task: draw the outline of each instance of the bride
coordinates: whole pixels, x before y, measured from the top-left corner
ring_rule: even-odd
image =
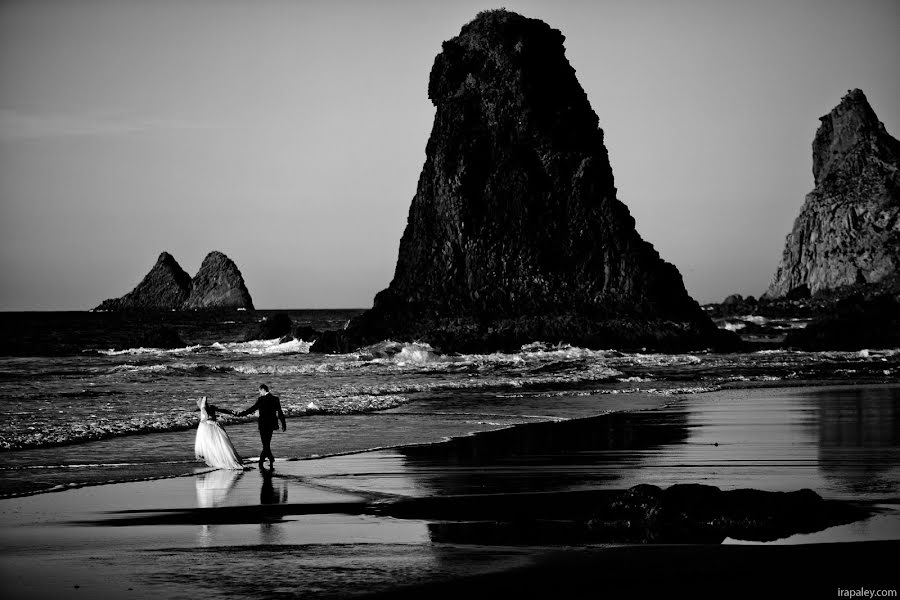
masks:
[[[197,459],[202,459],[211,467],[239,470],[243,470],[242,460],[236,451],[228,435],[216,419],[219,412],[234,415],[232,411],[220,408],[207,403],[207,399],[204,395],[197,403],[200,414],[200,420],[197,431],[195,443],[195,455]]]

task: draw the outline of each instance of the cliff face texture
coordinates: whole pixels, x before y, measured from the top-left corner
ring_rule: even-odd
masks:
[[[143,279],[134,289],[123,297],[104,301],[96,310],[113,311],[136,310],[146,309],[155,310],[167,310],[180,309],[189,296],[191,288],[191,278],[181,267],[172,255],[167,252],[162,252],[148,274]]]
[[[562,34],[541,21],[502,10],[482,13],[444,45],[431,70],[428,94],[437,109],[417,190],[411,205],[393,280],[375,299],[373,309],[352,321],[343,335],[358,344],[386,339],[427,341],[447,349],[495,349],[540,340],[608,347],[627,345],[704,345],[715,328],[686,292],[679,272],[636,233],[633,217],[618,199],[599,121],[566,58]]]
[[[240,272],[235,263],[221,252],[213,251],[206,256],[198,272],[192,280],[190,295],[182,308],[187,309],[226,308],[240,308],[253,309],[253,303]]]
[[[241,274],[234,262],[220,252],[214,251],[206,256],[197,275],[192,279],[168,252],[161,253],[155,265],[134,290],[120,298],[106,300],[95,309],[105,311],[134,311],[239,308],[253,309],[252,301]]]
[[[886,132],[861,90],[856,89],[849,92],[831,112],[822,118],[812,146],[815,187],[807,196],[786,243],[781,262],[765,295],[769,298],[780,298],[806,286],[810,293],[858,284],[876,283],[900,274],[900,143]]]

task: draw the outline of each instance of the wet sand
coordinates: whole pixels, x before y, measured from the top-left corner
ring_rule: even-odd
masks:
[[[898,587],[892,566],[900,546],[900,451],[898,443],[900,385],[726,391],[680,397],[665,408],[553,423],[536,423],[460,438],[442,444],[405,447],[311,460],[279,461],[272,477],[255,470],[237,473],[199,469],[191,476],[89,487],[0,501],[0,574],[5,597],[245,597],[346,597],[376,593],[414,597],[537,593],[563,597],[596,597],[603,592],[638,594],[679,591],[706,597],[811,592],[837,597],[837,588]],[[642,482],[667,487],[676,483],[705,483],[725,489],[752,488],[781,491],[811,488],[825,498],[861,504],[874,513],[861,521],[760,546],[743,544],[642,546],[537,544],[477,535],[456,526],[484,518],[469,510],[491,502],[499,512],[538,513],[548,500],[559,510],[572,498],[621,490]],[[441,512],[401,513],[384,507],[441,500]]]

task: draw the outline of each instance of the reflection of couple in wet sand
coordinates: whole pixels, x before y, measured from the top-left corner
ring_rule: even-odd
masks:
[[[259,467],[263,470],[264,462],[268,458],[270,469],[274,469],[274,456],[270,448],[271,438],[280,421],[282,431],[286,431],[286,422],[278,397],[270,394],[267,385],[259,385],[259,396],[254,405],[244,411],[236,412],[209,404],[205,396],[198,401],[198,407],[200,418],[195,441],[195,458],[204,460],[209,466],[224,469],[243,470],[242,460],[224,429],[217,421],[217,414],[222,413],[237,416],[245,416],[258,411],[258,425],[260,437],[263,446],[259,459]]]
[[[227,469],[220,469],[201,474],[195,478],[198,506],[202,508],[211,508],[223,505],[230,491],[244,475],[244,471],[239,471]],[[260,504],[282,504],[288,501],[288,490],[286,481],[279,482],[277,486],[272,473],[265,469],[261,470],[262,484],[260,491]]]

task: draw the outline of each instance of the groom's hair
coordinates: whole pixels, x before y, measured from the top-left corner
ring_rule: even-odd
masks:
[[[259,389],[264,391],[268,393],[269,389],[266,384],[260,384],[259,387]]]

